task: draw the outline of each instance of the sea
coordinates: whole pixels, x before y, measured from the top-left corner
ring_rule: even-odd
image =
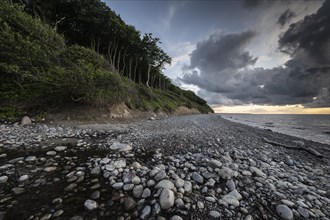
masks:
[[[228,120],[244,124],[255,127],[267,129],[271,129],[272,131],[289,135],[330,145],[330,115],[314,115],[274,114],[219,114],[224,118]]]

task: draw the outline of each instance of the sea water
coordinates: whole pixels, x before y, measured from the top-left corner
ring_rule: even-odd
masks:
[[[272,115],[260,114],[219,114],[224,118],[236,122],[256,127],[267,129],[271,129],[272,131],[281,133],[302,138],[330,145],[330,115],[303,115],[281,114]]]

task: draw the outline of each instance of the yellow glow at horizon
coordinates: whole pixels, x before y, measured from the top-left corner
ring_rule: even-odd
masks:
[[[300,105],[290,105],[280,106],[260,105],[242,105],[238,106],[214,106],[212,107],[215,113],[238,113],[259,114],[330,114],[330,109],[329,107],[325,108],[305,108],[304,106]]]

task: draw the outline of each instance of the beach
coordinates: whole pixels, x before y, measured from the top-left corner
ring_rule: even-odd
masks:
[[[134,122],[99,124],[70,123],[65,125],[44,123],[22,126],[18,124],[0,124],[0,219],[202,219],[329,219],[330,213],[330,146],[328,145],[274,132],[269,129],[257,128],[226,120],[216,114],[202,115],[175,116],[147,119]]]

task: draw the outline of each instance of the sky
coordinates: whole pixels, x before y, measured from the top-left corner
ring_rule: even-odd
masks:
[[[172,57],[172,63],[165,68],[164,72],[174,83],[182,88],[191,90],[206,100],[213,108],[217,112],[272,113],[322,113],[330,114],[330,0],[192,0],[188,1],[130,0],[104,0],[110,8],[120,15],[125,22],[134,26],[143,33],[151,33],[161,39],[163,50]]]

